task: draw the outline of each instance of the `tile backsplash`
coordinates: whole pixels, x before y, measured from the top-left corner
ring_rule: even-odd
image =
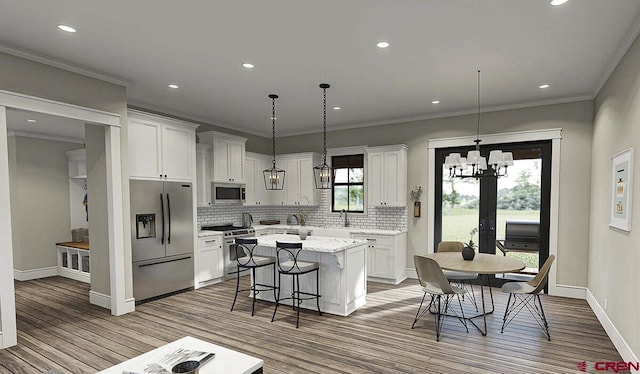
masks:
[[[259,224],[259,220],[275,219],[285,223],[288,216],[295,213],[299,210],[307,214],[307,226],[343,226],[344,218],[337,213],[330,213],[330,190],[321,191],[320,206],[267,206],[263,207],[257,206],[244,206],[240,204],[227,204],[208,207],[198,208],[198,226],[228,223],[236,225],[242,225],[241,213],[248,212],[252,214],[255,224]],[[351,227],[375,229],[402,230],[407,230],[407,207],[370,207],[365,214],[352,213],[347,216]]]

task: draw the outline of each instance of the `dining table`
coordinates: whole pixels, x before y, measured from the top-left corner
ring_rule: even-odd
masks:
[[[495,309],[491,287],[490,279],[490,275],[509,273],[517,273],[521,271],[525,268],[524,262],[515,258],[486,253],[476,253],[472,260],[465,260],[462,256],[460,252],[441,252],[424,255],[436,261],[442,269],[461,272],[475,273],[479,274],[481,290],[482,311],[476,315],[464,318],[471,322],[485,337],[487,333],[487,327],[486,316],[493,313]],[[491,299],[491,310],[487,311],[485,306],[484,285],[488,286]],[[483,329],[473,320],[483,316]]]

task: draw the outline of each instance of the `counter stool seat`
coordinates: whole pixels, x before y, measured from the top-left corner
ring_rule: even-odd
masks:
[[[237,259],[238,263],[242,263],[241,267],[259,267],[271,264],[275,264],[276,261],[274,257],[245,256]]]

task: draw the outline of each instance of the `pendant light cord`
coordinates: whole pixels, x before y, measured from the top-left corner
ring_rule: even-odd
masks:
[[[272,99],[272,164],[275,169],[275,162],[276,164],[275,157],[276,142],[275,135],[275,123],[276,119],[275,114],[275,97],[271,97]]]
[[[477,82],[477,130],[475,144],[476,142],[476,150],[479,151],[479,145],[480,141],[479,138],[480,118],[480,69],[476,72],[478,73]]]
[[[323,104],[324,102],[323,111],[323,132],[324,136],[323,151],[323,164],[327,164],[326,163],[327,146],[326,148],[327,141],[326,120],[327,115],[326,106],[326,88],[323,88]]]

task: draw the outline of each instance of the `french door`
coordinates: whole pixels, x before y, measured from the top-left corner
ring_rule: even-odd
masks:
[[[449,176],[449,170],[444,168],[444,159],[449,153],[458,152],[464,155],[475,147],[441,148],[435,151],[435,200],[434,247],[436,251],[439,241],[459,241],[467,243],[472,239],[478,252],[502,255],[520,258],[527,266],[521,275],[510,274],[498,275],[492,279],[492,285],[500,285],[506,279],[520,279],[535,275],[548,256],[549,250],[550,197],[551,183],[551,141],[537,141],[516,143],[488,145],[480,148],[481,155],[487,157],[491,149],[513,152],[514,165],[509,167],[507,175],[499,177],[466,178],[462,179]],[[504,248],[506,222],[525,223],[534,227],[538,227],[539,245],[538,249]]]

